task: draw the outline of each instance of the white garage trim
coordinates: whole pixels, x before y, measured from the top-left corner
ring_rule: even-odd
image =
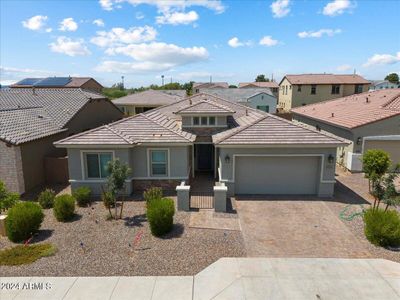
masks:
[[[325,180],[323,179],[324,171],[323,173],[324,168],[325,156],[324,154],[234,154],[233,157],[233,163],[232,167],[233,175],[232,180],[226,179],[220,179],[220,182],[235,183],[235,171],[236,157],[321,157],[321,162],[320,179],[320,183],[335,183],[335,180]]]

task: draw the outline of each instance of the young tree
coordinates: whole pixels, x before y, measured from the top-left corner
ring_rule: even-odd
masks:
[[[112,197],[114,203],[115,209],[115,219],[117,219],[118,212],[117,203],[117,199],[118,195],[121,191],[125,189],[125,182],[131,173],[131,169],[127,165],[122,163],[117,159],[116,160],[110,161],[107,166],[107,170],[109,174],[107,178],[107,186],[109,195]],[[122,197],[120,213],[120,218],[122,218],[122,214],[124,201],[124,198]]]
[[[388,153],[382,150],[374,149],[369,150],[362,156],[363,169],[364,174],[365,172],[365,176],[369,181],[369,189],[371,192],[371,183],[372,185],[372,191],[374,188],[374,184],[378,184],[383,176],[388,170],[391,162]]]
[[[396,189],[395,184],[395,180],[398,176],[399,166],[397,166],[394,171],[386,175],[384,179],[384,192],[382,197],[382,201],[385,205],[386,203],[385,211],[387,211],[390,206],[391,206],[395,207],[400,205],[400,194]]]
[[[385,80],[386,80],[392,83],[399,83],[399,75],[396,73],[392,73],[388,74],[385,78]]]
[[[269,82],[269,79],[264,76],[266,75],[262,74],[261,74],[257,75],[257,76],[255,80],[255,82]]]

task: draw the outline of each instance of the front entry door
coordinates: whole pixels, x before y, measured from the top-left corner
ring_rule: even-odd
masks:
[[[200,170],[210,170],[214,169],[212,168],[213,164],[212,165],[213,159],[213,145],[211,144],[196,144],[197,150],[197,169]]]

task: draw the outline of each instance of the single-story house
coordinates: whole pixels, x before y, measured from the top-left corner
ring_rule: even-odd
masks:
[[[21,194],[49,180],[56,180],[64,177],[68,181],[65,159],[64,164],[57,159],[66,156],[65,149],[54,148],[53,142],[77,133],[103,125],[122,118],[122,113],[103,95],[78,89],[73,89],[19,88],[17,89],[6,89],[0,90],[0,180],[4,182],[9,190]],[[48,169],[50,173],[46,173],[46,163],[50,164]]]
[[[279,85],[277,82],[273,81],[268,81],[270,82],[243,82],[239,83],[238,87],[241,88],[267,88],[271,89],[271,90],[276,97],[278,97],[279,91]]]
[[[321,132],[303,127],[268,113],[208,94],[200,93],[177,102],[66,138],[55,143],[57,148],[67,148],[71,187],[75,189],[80,186],[89,186],[95,194],[100,194],[102,186],[106,184],[107,171],[105,167],[108,161],[118,158],[132,169],[131,177],[127,181],[125,194],[140,192],[152,186],[173,190],[183,181],[187,183],[196,182],[196,178],[206,173],[227,186],[229,195],[240,194],[304,194],[324,196],[332,196],[335,180],[335,160],[337,148],[346,144],[339,138],[330,136]]]
[[[232,88],[227,89],[221,88],[216,88],[214,89],[202,89],[201,92],[223,98],[223,99],[239,103],[243,105],[271,113],[276,113],[277,102],[276,98],[269,88],[242,88],[244,89]]]
[[[176,94],[169,94],[162,91],[154,90],[148,90],[132,94],[113,100],[113,103],[126,115],[133,115],[145,112],[147,111],[161,106],[170,104],[182,99],[183,98]]]
[[[222,88],[229,88],[229,84],[226,82],[194,82],[192,88],[194,93],[199,93],[201,89],[205,89]]]
[[[57,77],[35,78],[27,78],[23,79],[16,83],[10,86],[10,88],[33,88],[31,87],[40,88],[79,88],[93,91],[98,93],[102,93],[103,86],[93,78],[89,77],[72,77]]]
[[[338,163],[344,166],[351,171],[362,171],[362,165],[360,159],[362,155],[366,150],[374,148],[381,149],[389,153],[394,164],[400,162],[400,89],[385,89],[383,90],[373,91],[332,100],[297,108],[292,110],[294,122],[301,123],[323,132],[330,133],[348,140],[350,144],[339,148],[337,153],[338,157]]]
[[[396,83],[390,82],[386,80],[381,80],[379,81],[371,81],[370,91],[377,90],[385,89],[389,89],[400,88],[400,83]]]

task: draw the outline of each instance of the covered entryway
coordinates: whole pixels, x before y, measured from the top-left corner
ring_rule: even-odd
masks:
[[[214,146],[215,145],[206,143],[204,144],[195,144],[194,149],[195,167],[195,171],[210,171],[214,170]]]
[[[235,156],[235,194],[261,194],[314,195],[318,193],[317,189],[320,173],[320,162],[321,158],[318,156]]]

